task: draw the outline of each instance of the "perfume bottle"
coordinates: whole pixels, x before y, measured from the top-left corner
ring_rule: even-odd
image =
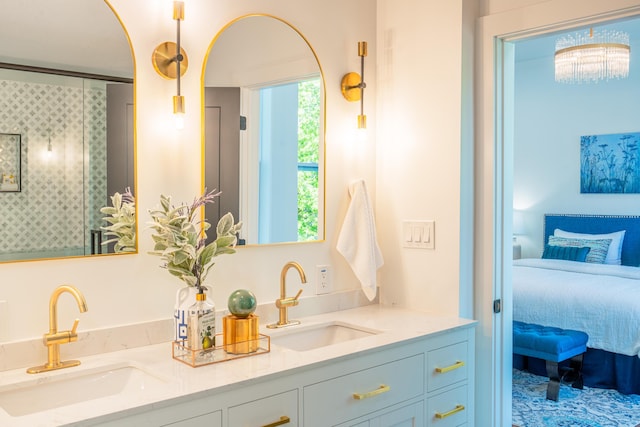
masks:
[[[188,312],[187,343],[188,347],[192,350],[196,350],[209,349],[215,347],[215,309],[214,305],[207,301],[203,288],[199,288],[196,294],[196,302],[189,307]]]

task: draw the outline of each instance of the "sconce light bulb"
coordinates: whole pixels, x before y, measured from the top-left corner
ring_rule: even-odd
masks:
[[[362,114],[361,114],[359,115],[358,116],[358,129],[361,130],[366,130],[367,126],[366,119],[366,115]]]
[[[176,20],[184,20],[184,1],[174,0],[173,5],[173,19]]]
[[[358,56],[362,57],[366,57],[368,54],[368,45],[366,41],[359,41],[358,44]]]

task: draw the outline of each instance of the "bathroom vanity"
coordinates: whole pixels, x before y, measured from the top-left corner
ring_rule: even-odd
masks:
[[[35,377],[18,370],[4,372],[0,380],[0,425],[23,426],[71,425],[78,426],[273,426],[284,425],[314,427],[339,426],[385,426],[405,423],[418,426],[472,426],[474,414],[474,347],[475,321],[435,316],[404,310],[374,305],[302,318],[300,325],[264,332],[271,337],[270,351],[265,354],[194,368],[171,359],[171,343],[166,343],[86,357],[81,366],[45,374],[27,391],[19,389]],[[73,388],[82,381],[87,394],[93,389],[107,390],[103,396],[76,396],[77,401],[39,409],[37,402],[47,397],[46,387],[53,385],[52,392],[62,395],[66,386],[73,397]],[[8,402],[5,392],[11,388],[17,393],[25,393],[20,400],[30,400],[29,408],[21,408],[19,402]]]

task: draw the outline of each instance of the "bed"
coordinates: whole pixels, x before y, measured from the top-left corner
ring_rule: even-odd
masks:
[[[547,247],[543,258],[532,258],[513,261],[513,320],[584,331],[589,335],[583,368],[585,386],[616,389],[625,394],[640,394],[640,216],[568,215],[546,214],[544,228],[544,242],[563,245],[570,239],[574,247],[557,255]],[[544,360],[526,359],[527,368],[534,373],[545,375]],[[617,262],[615,251],[606,252],[616,240],[608,233],[621,232],[621,249],[617,251]],[[598,253],[598,246],[593,246],[579,255],[579,245],[592,244],[592,240],[602,243],[603,253]],[[593,262],[579,262],[572,260],[592,252],[600,258]],[[514,368],[523,368],[525,360],[521,356],[514,356]],[[556,229],[568,232],[567,237],[553,236]],[[581,233],[577,237],[569,233]]]

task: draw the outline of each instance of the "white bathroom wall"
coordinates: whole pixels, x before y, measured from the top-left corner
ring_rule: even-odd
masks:
[[[462,133],[471,117],[463,118],[463,101],[468,94],[462,87],[472,87],[472,77],[463,66],[463,61],[469,66],[463,54],[463,34],[467,31],[473,34],[473,17],[468,21],[465,8],[470,7],[472,2],[463,1],[378,0],[379,131],[377,145],[377,210],[381,243],[384,249],[385,265],[381,272],[382,302],[447,315],[459,315],[461,285],[465,290],[466,301],[472,301],[471,289],[460,278],[461,255],[470,245],[461,250],[461,240],[471,236],[471,230],[461,226],[462,207],[471,215],[471,205],[464,195],[462,180],[472,176],[473,170],[469,162],[463,171],[463,146],[467,146],[466,156],[472,156],[469,147],[473,135]],[[403,223],[407,220],[435,220],[435,249],[403,248]],[[467,46],[464,52],[472,52],[472,46]],[[461,228],[468,234],[461,235]]]
[[[280,270],[287,261],[295,260],[301,263],[308,275],[309,283],[303,286],[302,303],[315,291],[315,265],[332,264],[335,290],[357,289],[359,285],[348,266],[335,250],[335,242],[348,201],[347,184],[356,178],[363,178],[368,182],[371,195],[375,196],[375,162],[376,92],[375,5],[366,0],[307,2],[292,0],[272,0],[266,3],[247,0],[187,0],[182,27],[182,44],[189,57],[189,69],[182,80],[182,93],[186,99],[185,130],[179,131],[173,128],[171,101],[176,89],[175,82],[164,80],[154,71],[150,58],[158,43],[175,39],[175,23],[172,19],[172,2],[168,0],[109,0],[126,29],[135,55],[136,89],[137,198],[139,218],[139,254],[131,255],[0,264],[0,301],[5,300],[9,313],[9,341],[35,338],[48,330],[48,297],[57,285],[65,283],[76,285],[85,295],[89,311],[79,315],[72,298],[63,296],[59,301],[60,328],[70,327],[75,316],[80,318],[80,331],[168,318],[172,314],[175,292],[182,284],[159,267],[161,260],[146,253],[152,248],[150,234],[146,226],[149,209],[158,205],[160,193],[171,195],[174,201],[189,203],[201,190],[200,154],[201,150],[201,75],[205,55],[214,36],[225,24],[243,14],[264,13],[282,17],[305,35],[319,57],[326,84],[326,231],[326,241],[318,243],[240,248],[236,255],[219,257],[208,279],[214,289],[213,296],[218,305],[224,307],[228,296],[234,289],[247,288],[254,292],[261,304],[278,298]],[[361,39],[372,43],[367,60],[369,140],[361,143],[356,139],[355,128],[358,105],[344,101],[339,89],[340,78],[347,72],[358,70],[357,43]],[[291,290],[298,289],[291,276]]]
[[[484,15],[492,15],[511,10],[515,10],[534,5],[540,3],[542,3],[547,0],[479,0],[484,3]]]

